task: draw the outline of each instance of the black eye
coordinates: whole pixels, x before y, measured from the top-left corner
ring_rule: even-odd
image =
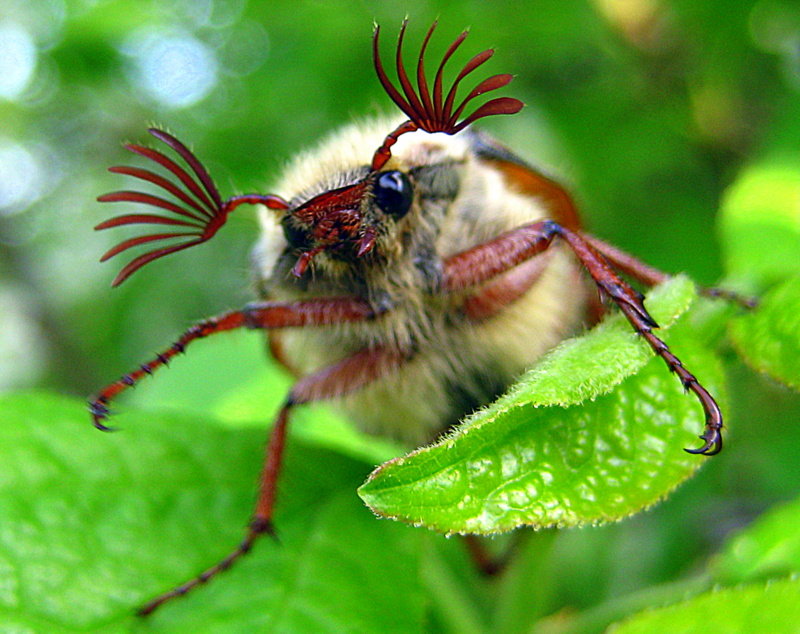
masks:
[[[309,236],[307,231],[297,226],[293,223],[290,215],[286,215],[283,219],[281,223],[286,240],[291,247],[297,249],[304,249],[309,247]]]
[[[373,193],[377,206],[386,213],[396,218],[401,218],[409,211],[413,198],[413,189],[410,181],[406,175],[398,171],[388,171],[378,175],[374,186]]]

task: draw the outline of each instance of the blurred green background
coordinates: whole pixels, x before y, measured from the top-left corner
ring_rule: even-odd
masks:
[[[39,386],[83,397],[164,347],[191,322],[251,301],[248,262],[257,227],[252,212],[241,210],[214,242],[152,264],[113,292],[109,283],[123,262],[97,263],[102,252],[129,234],[124,229],[93,233],[92,226],[125,208],[95,203],[97,194],[133,186],[131,180],[105,172],[109,165],[144,163],[122,149],[123,141],[146,142],[149,123],[165,126],[192,147],[209,168],[224,196],[251,191],[267,193],[286,160],[347,121],[392,110],[372,70],[370,40],[373,19],[384,26],[386,53],[404,14],[410,16],[409,52],[435,17],[441,21],[430,59],[465,26],[472,26],[468,52],[496,46],[491,72],[514,72],[518,79],[504,92],[528,103],[521,114],[480,123],[523,156],[569,182],[591,231],[667,271],[685,271],[704,285],[727,276],[753,289],[769,279],[747,279],[747,266],[720,248],[715,218],[743,171],[770,157],[783,157],[800,171],[800,4],[786,0],[612,0],[505,2],[260,2],[243,0],[157,1],[109,0],[5,0],[0,11],[0,391]],[[568,532],[559,537],[552,566],[562,578],[552,589],[553,605],[579,608],[690,572],[729,533],[775,502],[796,495],[800,437],[796,397],[740,367],[734,370],[730,447],[666,504],[620,525]],[[134,400],[150,407],[180,405],[199,410],[260,370],[261,346],[255,335],[215,349],[214,366],[192,372],[178,367],[138,390]]]
[[[101,266],[98,256],[129,233],[125,229],[94,233],[91,227],[125,207],[95,203],[97,194],[138,184],[104,170],[114,164],[143,164],[121,147],[123,141],[148,142],[147,124],[164,125],[190,145],[208,165],[224,195],[247,191],[267,192],[286,160],[345,122],[392,110],[372,71],[370,40],[373,19],[385,25],[385,54],[404,14],[410,15],[412,41],[438,16],[441,24],[435,45],[443,48],[464,26],[472,26],[468,50],[498,47],[490,72],[515,72],[517,79],[507,91],[529,104],[522,114],[481,123],[524,156],[570,183],[592,231],[670,271],[685,271],[704,284],[716,282],[723,272],[713,222],[725,189],[751,157],[758,154],[797,115],[799,13],[796,4],[776,2],[717,2],[639,0],[402,3],[303,2],[296,4],[217,0],[172,2],[5,0],[0,19],[0,163],[0,359],[0,387],[43,385],[83,395],[200,317],[240,305],[252,297],[248,283],[248,254],[256,233],[252,212],[237,213],[215,242],[154,264],[112,293],[108,285],[126,256]]]

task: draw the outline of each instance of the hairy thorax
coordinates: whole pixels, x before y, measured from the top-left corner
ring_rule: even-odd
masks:
[[[452,136],[419,132],[406,135],[397,142],[387,168],[405,172],[415,188],[412,209],[401,220],[385,222],[373,251],[361,259],[334,250],[320,254],[299,280],[289,273],[297,258],[272,212],[261,213],[263,233],[253,255],[259,289],[264,299],[283,301],[353,295],[367,299],[381,314],[376,319],[363,323],[274,332],[274,336],[289,367],[300,376],[325,367],[369,346],[387,346],[404,351],[409,359],[392,374],[338,401],[352,419],[369,431],[387,434],[410,443],[426,441],[502,391],[515,377],[578,326],[583,318],[584,290],[574,263],[561,248],[553,248],[480,287],[457,293],[442,292],[442,269],[448,257],[491,239],[508,230],[549,216],[544,205],[533,197],[513,190],[502,173],[475,153],[476,135],[466,132]],[[324,191],[351,184],[366,174],[369,149],[378,145],[388,126],[385,121],[345,129],[318,149],[301,156],[288,170],[277,190],[298,204]],[[506,289],[515,289],[511,300]]]

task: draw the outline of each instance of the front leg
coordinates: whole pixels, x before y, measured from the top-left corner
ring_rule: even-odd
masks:
[[[602,294],[614,301],[634,328],[648,343],[657,355],[663,359],[670,371],[676,373],[686,389],[694,393],[702,405],[705,416],[705,431],[700,437],[705,443],[697,449],[685,449],[690,453],[714,455],[722,449],[721,429],[723,425],[722,415],[715,400],[696,378],[652,331],[658,326],[643,304],[643,297],[616,273],[608,261],[591,242],[580,233],[568,229],[551,220],[547,220],[528,224],[503,234],[496,238],[450,257],[444,264],[443,286],[448,292],[468,289],[488,281],[549,248],[556,237],[566,242],[590,274]]]
[[[198,339],[239,328],[260,329],[271,329],[291,327],[316,326],[362,321],[375,318],[380,312],[363,299],[355,297],[333,297],[285,303],[273,302],[263,302],[252,304],[240,311],[232,311],[200,322],[192,326],[174,343],[151,360],[102,389],[89,403],[89,408],[95,427],[104,431],[111,430],[103,423],[110,415],[109,402],[121,392],[136,385],[144,376],[151,375],[159,368],[167,365],[174,356],[184,352],[189,344]]]
[[[408,355],[394,349],[377,347],[365,349],[335,364],[301,379],[294,385],[278,415],[270,436],[260,480],[258,502],[243,541],[227,556],[195,578],[155,598],[139,610],[140,615],[150,614],[162,604],[189,591],[227,569],[250,550],[257,539],[264,534],[273,534],[272,519],[290,409],[299,404],[342,396],[386,375],[405,361]],[[109,415],[108,403],[117,395],[157,369],[168,364],[173,357],[185,351],[187,346],[197,339],[240,328],[271,330],[277,328],[317,326],[363,321],[376,318],[389,308],[373,308],[368,301],[355,297],[333,297],[286,303],[262,302],[197,323],[191,327],[171,346],[148,362],[104,388],[89,404],[95,426],[103,430],[109,429],[103,422]]]

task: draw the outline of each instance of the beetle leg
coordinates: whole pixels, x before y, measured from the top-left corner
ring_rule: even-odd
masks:
[[[511,536],[510,541],[502,552],[494,555],[487,547],[488,537],[480,535],[470,534],[462,535],[462,540],[471,559],[477,571],[483,575],[489,577],[502,573],[514,558],[523,542],[532,535],[532,531],[517,530]]]
[[[240,328],[259,329],[270,329],[290,327],[317,326],[348,322],[362,321],[374,318],[384,311],[375,309],[365,300],[355,297],[333,297],[287,303],[265,302],[251,304],[243,310],[230,312],[199,322],[188,329],[175,343],[148,362],[102,389],[89,403],[89,408],[95,427],[106,432],[111,429],[104,422],[110,415],[109,402],[124,390],[134,386],[145,376],[168,364],[173,357],[184,352],[187,346],[195,340],[219,333]]]
[[[683,365],[663,341],[651,331],[659,326],[644,307],[642,295],[637,292],[615,272],[608,260],[581,234],[568,229],[549,219],[525,225],[502,234],[496,238],[450,257],[444,263],[443,288],[450,291],[463,290],[488,281],[549,248],[555,238],[559,237],[567,243],[593,278],[600,291],[615,302],[638,334],[646,340],[655,353],[663,359],[670,371],[676,373],[686,389],[694,393],[702,405],[705,416],[705,430],[701,438],[705,443],[698,449],[687,449],[688,453],[717,454],[722,448],[721,429],[723,425],[721,412],[713,397]]]
[[[546,269],[555,253],[551,251],[534,257],[483,285],[476,293],[470,295],[465,299],[462,309],[463,313],[472,321],[478,322],[492,317],[501,312],[507,306],[526,294],[539,279]]]
[[[599,252],[615,267],[620,271],[638,281],[648,286],[653,286],[669,279],[671,275],[648,265],[637,258],[593,236],[583,233],[583,237],[593,248]],[[747,309],[754,309],[757,305],[757,299],[741,295],[728,289],[699,287],[698,292],[707,297],[723,299],[735,303]]]
[[[407,354],[392,348],[376,347],[366,348],[339,362],[300,379],[293,387],[278,415],[267,445],[265,460],[260,479],[259,494],[254,513],[245,537],[238,547],[216,564],[189,581],[155,598],[138,611],[138,615],[147,615],[169,600],[185,594],[225,570],[250,551],[255,541],[264,534],[275,535],[272,520],[277,491],[277,484],[282,463],[289,412],[292,407],[308,402],[331,399],[348,394],[394,371],[408,358]]]

